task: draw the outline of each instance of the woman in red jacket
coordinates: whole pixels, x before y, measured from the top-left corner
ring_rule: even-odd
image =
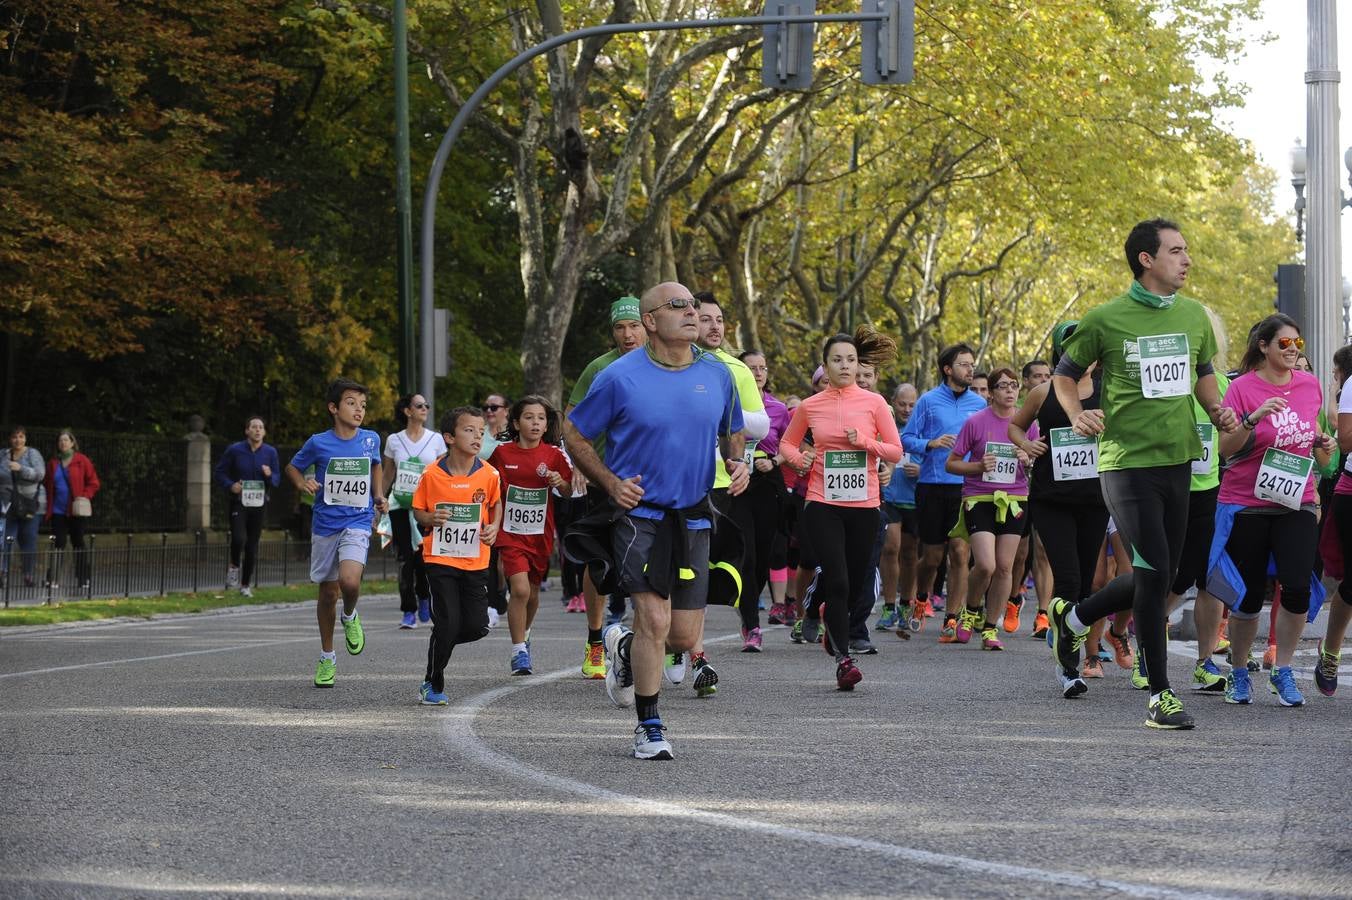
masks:
[[[61,559],[68,536],[75,551],[76,578],[81,588],[89,588],[90,566],[84,543],[85,520],[92,514],[90,502],[100,488],[100,483],[92,462],[78,450],[78,443],[70,429],[63,429],[58,435],[56,452],[48,461],[45,480],[47,507],[45,519],[50,522],[57,552],[49,569],[48,583],[57,588],[61,569]]]

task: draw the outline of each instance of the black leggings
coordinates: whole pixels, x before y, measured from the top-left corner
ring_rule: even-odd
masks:
[[[232,499],[230,514],[230,563],[232,567],[240,567],[242,556],[241,586],[251,586],[257,561],[259,544],[264,522],[264,507],[245,507],[236,499]]]
[[[734,523],[742,534],[744,545],[743,556],[738,571],[741,582],[741,592],[738,606],[743,628],[748,630],[759,626],[759,593],[756,578],[757,524],[751,500],[747,492],[735,497],[731,496],[724,487],[711,491],[710,498],[716,509]]]
[[[478,641],[488,634],[487,608],[488,604],[487,570],[468,571],[434,563],[427,567],[432,594],[431,610],[432,630],[429,640],[425,680],[431,682],[434,692],[444,691],[444,671],[449,662],[454,646]]]
[[[1107,525],[1108,513],[1105,506],[1093,504],[1040,501],[1033,497],[1029,505],[1033,526],[1041,540],[1054,577],[1053,595],[1075,603],[1088,596]],[[1019,586],[1014,585],[1015,594]]]
[[[62,558],[68,535],[74,551],[75,574],[77,583],[82,585],[90,580],[90,564],[84,541],[85,517],[52,514],[51,525],[56,550],[49,568],[49,581],[56,582],[61,576]]]
[[[1133,573],[1120,576],[1078,605],[1077,616],[1086,625],[1113,613],[1132,610],[1137,634],[1146,665],[1152,695],[1168,689],[1167,659],[1166,600],[1183,551],[1189,506],[1190,462],[1173,466],[1116,470],[1101,473],[1100,480],[1105,502],[1132,557]]]
[[[390,511],[390,521],[393,541],[399,563],[398,584],[400,599],[400,609],[402,613],[415,613],[418,609],[418,598],[428,598],[431,593],[422,548],[412,548],[412,527],[409,510],[399,509]]]
[[[824,603],[827,634],[836,657],[848,655],[851,601],[876,577],[870,562],[877,536],[879,513],[878,507],[845,507],[814,500],[804,508],[802,523],[821,571],[818,577],[818,595]]]
[[[586,497],[553,497],[557,538],[555,546],[560,549],[557,555],[560,565],[563,595],[565,599],[583,594],[583,565],[569,560],[562,550],[565,533],[572,523],[586,514]]]
[[[1238,611],[1231,614],[1244,618],[1254,618],[1261,613],[1266,591],[1269,556],[1275,558],[1278,582],[1281,586],[1281,606],[1289,612],[1304,615],[1309,612],[1311,576],[1313,572],[1317,547],[1317,524],[1313,511],[1293,510],[1274,515],[1249,513],[1236,515],[1225,549],[1238,570],[1245,584],[1245,594]]]
[[[1352,557],[1352,495],[1334,494],[1332,500],[1332,511],[1338,531],[1345,567],[1344,577],[1340,584],[1339,595],[1343,602],[1352,606],[1352,571],[1348,571]],[[1350,476],[1342,475],[1344,479]]]
[[[774,550],[781,526],[784,491],[783,480],[778,471],[754,473],[744,499],[752,521],[754,540],[746,549],[748,566],[744,566],[752,581],[743,585],[743,627],[752,628],[758,625],[758,602],[751,603],[751,615],[746,615],[746,597],[758,598],[768,582],[770,569],[774,566]]]

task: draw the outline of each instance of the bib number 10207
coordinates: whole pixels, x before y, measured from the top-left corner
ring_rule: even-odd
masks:
[[[1156,399],[1188,396],[1192,388],[1189,370],[1191,363],[1190,347],[1187,335],[1180,333],[1141,337],[1138,341],[1141,390],[1145,398]]]

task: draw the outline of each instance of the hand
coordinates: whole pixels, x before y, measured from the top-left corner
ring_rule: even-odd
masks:
[[[266,478],[270,478],[273,473],[269,465],[263,464],[261,467],[261,471],[265,479]]]
[[[22,467],[20,463],[12,460],[9,460],[9,468],[11,472],[15,472],[19,471]]]
[[[914,479],[918,478],[921,470],[920,465],[908,459],[901,464],[903,472],[907,478]]]
[[[1286,398],[1272,397],[1259,406],[1256,410],[1248,415],[1249,422],[1255,427],[1265,418],[1272,413],[1285,410],[1288,406]],[[1216,414],[1218,419],[1221,412],[1228,411],[1223,409]],[[1233,410],[1228,410],[1233,418],[1234,414]],[[1221,427],[1218,421],[1216,426]]]
[[[444,525],[449,518],[450,513],[449,509],[438,507],[433,510],[433,523],[434,527]]]
[[[1020,448],[1016,448],[1016,457],[1019,463],[1026,467],[1030,466],[1032,462],[1032,457],[1024,450]]]
[[[1091,409],[1081,411],[1072,424],[1074,431],[1081,436],[1091,437],[1101,434],[1104,429],[1104,417],[1101,409]]]
[[[763,457],[754,459],[754,467],[756,472],[767,473],[773,470],[774,465],[771,459],[767,457]]]
[[[816,459],[815,448],[810,448],[802,454],[801,466],[797,469],[799,475],[807,475]]]
[[[585,475],[580,468],[574,468],[572,476],[572,493],[580,495],[586,492],[588,483]]]
[[[388,510],[388,502],[386,498],[382,496],[379,496],[374,499],[374,506],[377,513],[382,515]]]
[[[616,486],[610,491],[612,498],[619,507],[626,510],[633,509],[638,505],[644,494],[643,490],[639,485],[642,475],[636,475],[629,478],[616,482]]]
[[[561,474],[556,471],[550,470],[546,474],[546,480],[551,487],[561,491],[566,483]]]
[[[868,445],[867,440],[861,440],[856,428],[846,429],[845,435],[850,444],[855,447],[861,449],[866,449]]]
[[[1025,447],[1021,448],[1026,457],[1030,460],[1038,458],[1045,454],[1048,450],[1048,446],[1046,442],[1042,440],[1032,442],[1028,443]]]
[[[237,481],[230,488],[231,492],[237,495],[242,493],[242,483]]]
[[[957,435],[945,434],[928,442],[927,449],[951,449],[955,444]]]
[[[743,493],[749,485],[750,471],[743,460],[728,460],[724,462],[730,478],[728,490],[730,496],[737,496]]]
[[[892,479],[895,466],[885,463],[879,471],[878,476],[879,484],[880,488],[886,488]]]
[[[320,485],[317,480],[312,477],[304,479],[301,486],[301,490],[308,495],[312,496],[316,495]]]
[[[494,545],[498,532],[498,526],[494,524],[481,525],[480,535],[482,543],[489,546]]]
[[[992,472],[997,468],[998,459],[995,454],[988,453],[983,456],[981,462],[983,472]]]
[[[1316,436],[1313,446],[1318,450],[1331,452],[1336,447],[1336,439],[1330,435],[1321,433]]]

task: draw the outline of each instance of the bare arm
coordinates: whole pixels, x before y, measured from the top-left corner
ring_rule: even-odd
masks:
[[[1012,443],[1018,448],[1031,456],[1039,455],[1045,449],[1045,445],[1028,440],[1027,433],[1051,389],[1050,383],[1044,383],[1037,386],[1028,394],[1023,405],[1015,410],[1008,427],[1008,435]],[[1036,449],[1036,454],[1030,447]]]
[[[638,505],[643,495],[643,489],[639,487],[640,475],[621,480],[605,465],[589,442],[569,419],[563,422],[565,444],[577,469],[581,470],[591,481],[606,490],[621,508],[631,509]]]

